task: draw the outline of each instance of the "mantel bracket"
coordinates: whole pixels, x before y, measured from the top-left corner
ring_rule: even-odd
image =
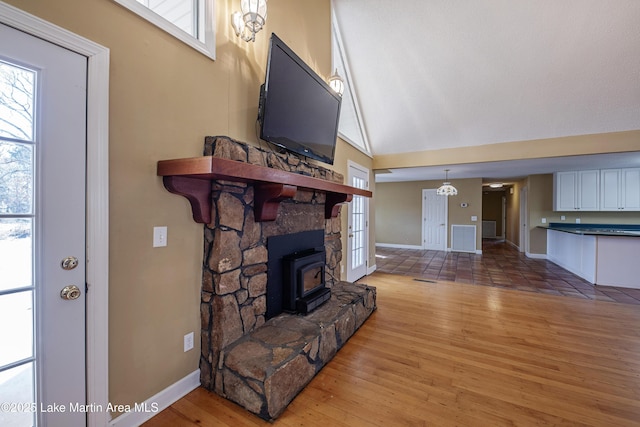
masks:
[[[255,185],[254,208],[255,220],[260,222],[265,221],[272,221],[276,219],[280,202],[284,200],[293,198],[296,194],[297,188],[296,186],[277,183],[258,183]]]
[[[211,222],[211,181],[207,179],[199,179],[181,176],[163,176],[163,182],[165,187],[169,192],[183,196],[188,200],[191,206],[194,222],[207,224]]]

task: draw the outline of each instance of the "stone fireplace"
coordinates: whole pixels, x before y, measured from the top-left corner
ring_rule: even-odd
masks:
[[[201,385],[236,402],[265,419],[274,419],[336,352],[375,309],[375,289],[364,285],[347,284],[338,280],[342,255],[340,217],[325,219],[326,193],[319,191],[298,189],[292,198],[280,202],[275,220],[258,222],[254,218],[254,186],[250,183],[217,180],[211,182],[211,219],[204,229],[204,251],[201,302]],[[306,316],[286,313],[267,315],[267,287],[269,275],[269,238],[308,232],[319,234],[321,243],[319,249],[317,238],[309,243],[309,248],[322,252],[326,286],[333,294],[328,302],[318,302],[316,310]],[[223,137],[206,137],[204,155],[249,163],[339,183],[343,181],[343,176],[328,169],[305,162],[293,155],[270,152]]]

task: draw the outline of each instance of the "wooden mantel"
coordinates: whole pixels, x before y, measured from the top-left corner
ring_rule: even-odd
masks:
[[[254,184],[254,210],[256,221],[271,221],[276,219],[279,202],[295,197],[297,189],[314,190],[326,193],[325,218],[337,217],[339,204],[351,201],[354,195],[372,197],[372,192],[300,174],[212,156],[158,161],[157,175],[162,176],[165,188],[172,193],[181,195],[187,198],[191,205],[194,220],[199,223],[211,223],[211,180],[222,180],[242,182]]]

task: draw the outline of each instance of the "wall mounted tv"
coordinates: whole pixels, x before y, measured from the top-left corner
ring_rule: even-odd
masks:
[[[295,153],[333,165],[341,104],[341,97],[276,35],[272,33],[270,45],[265,82],[261,91],[259,113],[260,135],[262,139]]]

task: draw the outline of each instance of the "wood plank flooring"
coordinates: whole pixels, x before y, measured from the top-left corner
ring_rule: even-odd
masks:
[[[234,404],[203,389],[196,389],[145,424],[149,427],[172,426],[396,426],[640,426],[640,311],[637,305],[565,297],[500,288],[441,281],[434,283],[415,281],[409,276],[375,273],[362,281],[378,288],[378,309],[362,327],[299,395],[274,423],[267,423]]]

